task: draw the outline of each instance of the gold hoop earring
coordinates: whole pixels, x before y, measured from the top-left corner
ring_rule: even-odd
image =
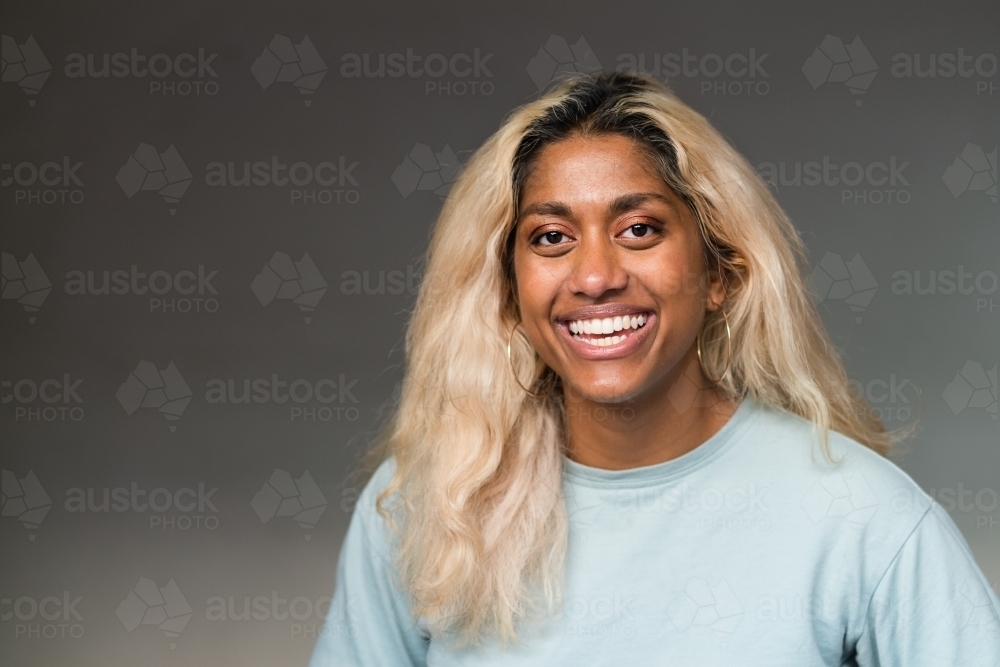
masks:
[[[507,343],[506,349],[509,362],[515,381],[524,392],[533,398],[540,399],[545,398],[549,393],[540,394],[536,394],[532,392],[522,384],[518,377],[512,358],[512,342],[514,334],[522,322],[518,321],[511,330]]]
[[[724,371],[717,379],[712,377],[705,368],[702,350],[701,335],[701,331],[696,337],[696,346],[698,359],[703,373],[708,380],[714,384],[719,384],[726,376],[730,371],[732,359],[732,350],[731,329],[725,311],[720,308],[724,320],[727,337],[727,364]]]

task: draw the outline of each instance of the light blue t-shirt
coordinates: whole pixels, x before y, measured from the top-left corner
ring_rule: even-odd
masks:
[[[1000,667],[1000,601],[977,565],[969,547],[948,514],[894,464],[845,436],[830,433],[830,446],[840,465],[826,463],[810,424],[789,413],[761,406],[747,397],[723,428],[696,449],[669,462],[621,471],[597,469],[565,459],[563,482],[570,524],[563,607],[558,615],[527,628],[519,645],[504,647],[494,639],[456,651],[440,638],[428,636],[426,623],[412,616],[407,596],[394,584],[390,532],[373,503],[394,472],[392,458],[382,464],[361,495],[340,554],[334,601],[311,660],[311,667],[483,666],[487,665],[565,667],[614,665],[784,667],[856,665],[863,667]]]

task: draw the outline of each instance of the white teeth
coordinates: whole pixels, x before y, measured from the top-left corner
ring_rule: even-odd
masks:
[[[628,330],[635,330],[645,325],[647,318],[644,314],[629,316],[617,316],[610,318],[570,321],[567,327],[577,340],[581,340],[596,346],[603,346],[616,344],[628,336],[625,335],[605,337],[597,339],[583,339],[581,335],[613,334],[617,332]]]
[[[598,346],[602,347],[606,346],[615,345],[625,340],[627,337],[626,335],[620,336],[611,336],[599,338],[584,338],[579,335],[575,335],[574,339],[593,346]]]

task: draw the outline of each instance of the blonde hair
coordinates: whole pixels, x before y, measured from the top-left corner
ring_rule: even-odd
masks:
[[[406,337],[407,365],[399,404],[374,457],[395,457],[395,475],[378,498],[378,510],[396,532],[396,575],[411,597],[413,612],[425,618],[433,632],[449,634],[461,644],[491,635],[513,641],[519,622],[553,610],[559,603],[568,523],[561,488],[563,441],[561,400],[532,400],[517,383],[506,354],[507,336],[519,320],[509,264],[509,239],[517,221],[518,191],[537,149],[572,132],[616,132],[634,137],[694,213],[712,266],[722,271],[728,287],[723,305],[732,329],[731,367],[718,387],[729,396],[748,394],[759,403],[789,411],[813,423],[822,435],[825,454],[827,430],[839,431],[884,455],[892,439],[849,388],[847,376],[804,287],[805,250],[793,226],[757,173],[700,114],[688,107],[662,85],[646,77],[616,74],[572,78],[538,100],[517,109],[472,157],[446,200],[433,232],[426,270]],[[726,368],[727,352],[718,314],[708,313],[703,362],[714,378]],[[514,338],[519,377],[540,387],[551,374],[524,338]]]

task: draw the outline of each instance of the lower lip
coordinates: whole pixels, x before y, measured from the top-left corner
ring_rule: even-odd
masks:
[[[653,325],[657,323],[656,316],[652,314],[647,314],[645,325],[639,329],[631,330],[625,339],[614,345],[602,346],[597,346],[575,339],[570,331],[567,322],[556,325],[570,347],[577,356],[590,360],[606,360],[622,358],[632,354],[643,342],[648,336]],[[615,332],[615,334],[620,335],[620,332]]]

